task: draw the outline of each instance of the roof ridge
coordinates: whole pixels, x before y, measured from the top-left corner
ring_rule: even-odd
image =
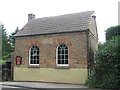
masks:
[[[94,10],[90,10],[92,11],[86,11],[74,13],[62,14],[61,15],[49,16],[38,18],[34,19],[34,20],[38,19],[51,18],[64,16],[72,15],[85,13],[92,12],[90,13],[95,13]]]

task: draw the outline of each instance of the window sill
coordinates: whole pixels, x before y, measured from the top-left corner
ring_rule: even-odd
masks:
[[[38,65],[29,65],[28,68],[40,68],[40,66]]]
[[[70,67],[68,66],[55,66],[55,69],[70,69]]]

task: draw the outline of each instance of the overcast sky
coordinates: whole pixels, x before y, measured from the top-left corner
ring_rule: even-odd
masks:
[[[95,11],[97,26],[98,30],[99,40],[100,42],[104,42],[105,40],[105,32],[104,32],[107,28],[111,26],[115,26],[118,25],[118,1],[120,0],[0,0],[0,23],[4,24],[5,27],[7,31],[7,33],[11,33],[11,32],[15,31],[16,27],[18,26],[20,30],[27,22],[28,21],[28,17],[27,14],[32,13],[36,15],[36,18],[46,17],[60,15],[66,14],[75,13],[81,12],[94,10]]]

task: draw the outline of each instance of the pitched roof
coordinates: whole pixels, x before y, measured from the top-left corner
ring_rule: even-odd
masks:
[[[95,12],[93,11],[86,11],[88,12],[83,12],[79,13],[69,14],[57,16],[49,17],[40,18],[31,20],[28,22],[27,23],[15,36],[20,36],[35,35],[42,34],[57,33],[64,32],[77,31],[82,30],[89,29],[89,20],[92,15]]]

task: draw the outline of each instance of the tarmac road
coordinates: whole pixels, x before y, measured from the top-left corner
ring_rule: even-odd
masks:
[[[59,89],[57,88],[63,88],[61,89],[66,88],[86,88],[86,87],[82,85],[78,85],[66,84],[59,84],[51,83],[47,83],[33,82],[3,82],[0,84],[10,86],[22,87],[27,88],[36,88],[34,89],[41,88],[45,88],[46,90],[46,88],[50,89],[51,87],[51,89],[55,88]]]
[[[35,89],[25,88],[21,87],[9,86],[4,85],[0,85],[1,90],[37,90]],[[40,90],[42,90],[41,88]]]
[[[1,86],[4,88],[1,90],[83,90],[83,88],[87,88],[86,87],[82,85],[78,85],[66,84],[62,84],[48,83],[44,83],[40,82],[42,83],[38,82],[1,82],[0,85]]]
[[[0,85],[0,89],[3,90],[84,90],[82,89],[78,89],[80,88],[75,89],[74,87],[74,89],[66,88],[42,88],[34,89],[21,87],[12,86]]]
[[[0,85],[0,89],[3,90],[83,90],[81,89],[74,89],[64,88],[58,89],[60,88],[44,88],[34,89],[28,88],[18,87],[12,86]]]

